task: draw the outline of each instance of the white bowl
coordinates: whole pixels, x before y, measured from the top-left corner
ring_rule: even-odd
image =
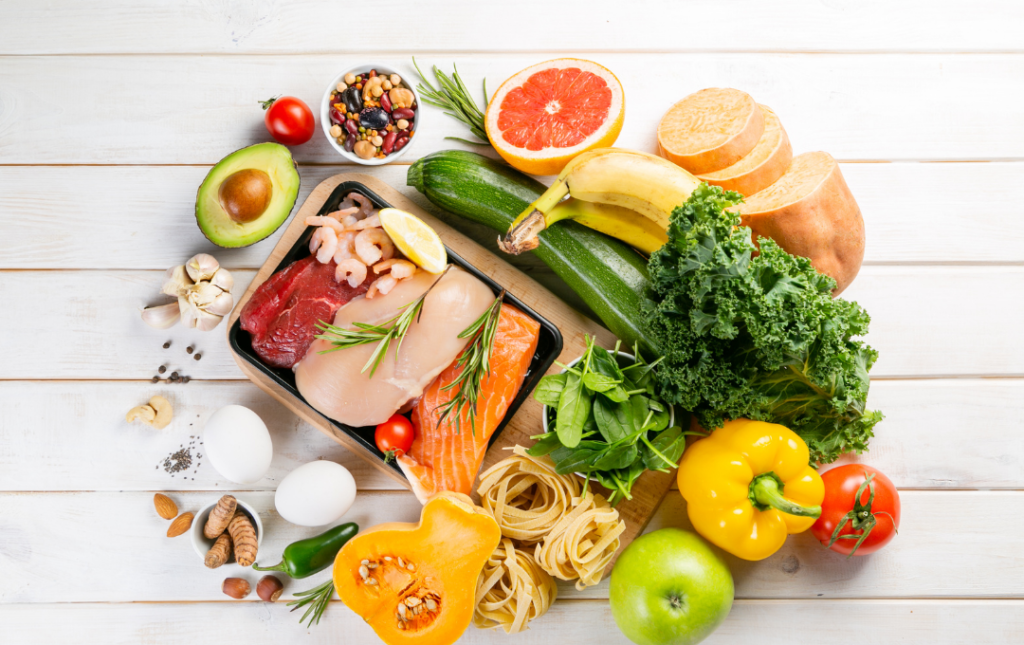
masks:
[[[328,86],[321,102],[320,111],[320,119],[323,133],[332,147],[346,159],[358,164],[368,166],[381,166],[396,160],[406,153],[414,143],[412,139],[402,149],[381,159],[375,158],[367,160],[360,158],[353,152],[348,152],[330,133],[330,129],[333,124],[330,119],[330,111],[331,107],[330,98],[338,83],[343,81],[344,77],[350,73],[357,75],[374,70],[380,75],[398,74],[403,79],[404,83],[413,93],[416,103],[415,131],[417,135],[412,138],[417,139],[421,128],[423,111],[420,98],[410,79],[406,74],[388,66],[380,64],[365,64],[354,67],[339,74]]]
[[[549,433],[548,408],[546,404],[542,406],[542,420],[544,433]],[[632,354],[625,352],[619,351],[617,355],[621,366],[621,359],[625,359],[629,361],[635,361],[636,357]],[[666,402],[670,416],[668,428],[674,426],[674,407]],[[582,358],[582,355],[568,364],[568,367],[575,367]],[[559,373],[566,373],[565,368]]]
[[[211,503],[200,509],[194,517],[191,529],[191,539],[194,549],[201,559],[205,560],[206,554],[216,541],[204,537],[203,529],[211,512],[218,502],[220,496]],[[241,510],[249,517],[253,524],[257,540],[257,549],[261,546],[263,534],[263,526],[258,512],[251,506],[237,497],[237,508]]]

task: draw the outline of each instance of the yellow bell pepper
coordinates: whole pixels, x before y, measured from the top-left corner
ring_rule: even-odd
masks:
[[[690,446],[683,455],[677,475],[680,492],[686,501],[688,515],[695,530],[706,539],[735,556],[752,561],[767,558],[781,548],[788,535],[804,531],[811,527],[821,512],[820,505],[824,497],[824,486],[820,476],[809,465],[809,451],[806,444],[796,433],[781,425],[741,419],[728,422],[721,428]]]

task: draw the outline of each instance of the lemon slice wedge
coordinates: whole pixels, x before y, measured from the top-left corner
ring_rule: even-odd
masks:
[[[410,260],[428,272],[434,274],[442,273],[447,264],[447,254],[444,246],[436,232],[427,224],[413,214],[394,208],[386,208],[379,211],[380,220],[384,229],[401,252]]]

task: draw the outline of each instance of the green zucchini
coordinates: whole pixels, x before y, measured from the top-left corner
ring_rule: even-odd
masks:
[[[649,351],[640,329],[641,304],[650,286],[646,260],[626,244],[571,221],[566,221],[540,232],[540,245],[532,252],[577,293],[607,327],[630,347],[636,342]],[[473,152],[452,150],[433,153],[415,162],[408,171],[407,184],[422,193],[434,204],[461,217],[480,223],[504,234],[517,216],[546,190],[546,186],[509,166]]]

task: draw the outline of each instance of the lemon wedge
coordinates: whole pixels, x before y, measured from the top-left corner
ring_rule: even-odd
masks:
[[[413,214],[394,208],[386,208],[379,211],[380,220],[384,229],[401,252],[410,260],[428,272],[434,274],[442,273],[447,264],[447,254],[444,246],[436,232],[427,224]]]

